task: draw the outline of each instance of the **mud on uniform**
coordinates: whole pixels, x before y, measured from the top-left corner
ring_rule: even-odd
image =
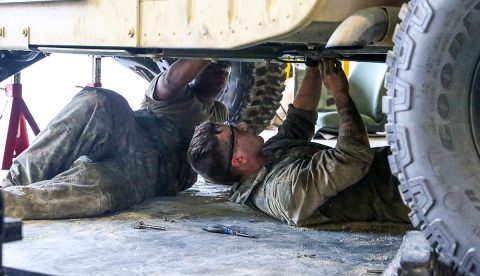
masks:
[[[290,104],[287,117],[277,134],[267,141],[261,151],[266,159],[265,165],[243,182],[233,186],[231,200],[237,203],[245,204],[270,216],[293,225],[305,225],[339,221],[387,221],[408,222],[408,208],[402,203],[398,190],[398,181],[391,175],[387,159],[388,147],[373,149],[347,136],[339,137],[335,148],[310,142],[313,135],[317,114],[297,109]]]
[[[184,97],[178,96],[166,101],[157,101],[153,99],[157,77],[150,84],[140,110],[134,112],[123,97],[112,91],[100,88],[85,88],[76,95],[36,138],[27,150],[17,157],[1,185],[4,195],[6,215],[27,218],[44,219],[81,217],[97,215],[110,211],[121,210],[150,197],[162,195],[173,195],[192,186],[196,179],[196,175],[186,161],[186,152],[195,126],[207,119],[225,121],[227,115],[225,106],[218,102],[212,105],[205,105],[190,88]]]

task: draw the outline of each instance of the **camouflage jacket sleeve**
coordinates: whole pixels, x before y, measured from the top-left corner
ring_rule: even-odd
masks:
[[[222,102],[215,100],[211,114],[210,120],[217,123],[223,123],[229,120],[228,110],[226,107]]]
[[[226,121],[227,114],[226,109],[223,104],[217,101],[213,103],[208,103],[197,97],[193,88],[189,88],[186,94],[178,96],[166,101],[161,101],[153,99],[153,95],[155,92],[155,85],[160,75],[158,75],[150,84],[146,92],[144,101],[142,103],[142,107],[150,109],[156,116],[167,116],[172,120],[179,123],[183,127],[190,129],[209,119],[213,116],[215,121],[220,120]]]
[[[314,128],[317,118],[317,112],[311,112],[295,108],[291,103],[288,109],[287,116],[285,120],[278,130],[278,133],[269,140],[269,142],[274,142],[283,139],[296,139],[308,141],[312,139],[314,132]]]

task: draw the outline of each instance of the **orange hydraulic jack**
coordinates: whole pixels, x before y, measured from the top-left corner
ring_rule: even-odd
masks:
[[[6,96],[11,102],[11,109],[9,122],[2,165],[2,169],[5,170],[9,169],[12,164],[13,159],[26,149],[29,145],[28,135],[26,125],[26,121],[28,122],[34,133],[36,135],[40,132],[39,128],[24,101],[22,97],[22,85],[20,82],[20,73],[14,74],[14,84],[6,84]]]

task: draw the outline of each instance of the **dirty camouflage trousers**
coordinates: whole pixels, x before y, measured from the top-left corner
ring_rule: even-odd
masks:
[[[71,102],[62,110],[36,138],[28,149],[17,157],[6,177],[1,183],[5,204],[5,213],[10,216],[39,219],[62,218],[99,215],[105,212],[126,208],[144,199],[155,195],[156,157],[137,122],[135,115],[124,98],[116,93],[105,89],[85,88],[73,98]]]

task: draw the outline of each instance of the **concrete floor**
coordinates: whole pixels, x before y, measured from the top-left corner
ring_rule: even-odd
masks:
[[[229,187],[210,184],[200,180],[190,189],[175,197],[164,197],[152,199],[135,206],[129,210],[96,218],[47,221],[24,221],[24,240],[4,245],[3,261],[5,266],[44,273],[60,275],[194,275],[206,274],[211,275],[227,274],[242,275],[379,275],[393,258],[401,243],[404,232],[412,227],[408,224],[376,223],[354,223],[330,224],[307,228],[292,227],[251,210],[247,207],[231,203],[228,199]],[[201,227],[222,224],[258,237],[254,239],[206,232]],[[133,229],[132,224],[139,221],[164,226],[166,231]],[[376,146],[385,143],[380,140],[372,143]]]
[[[4,265],[37,272],[60,275],[113,275],[216,275],[221,274],[246,275],[374,275],[384,269],[393,258],[409,225],[382,223],[354,223],[336,224],[305,228],[292,227],[252,211],[247,207],[231,203],[228,199],[228,187],[209,184],[199,181],[194,187],[176,197],[155,198],[126,211],[97,218],[48,221],[24,221],[24,240],[4,244]],[[223,224],[257,237],[256,239],[205,232],[202,227],[214,224]],[[166,231],[133,229],[132,224],[138,221],[164,226]]]

